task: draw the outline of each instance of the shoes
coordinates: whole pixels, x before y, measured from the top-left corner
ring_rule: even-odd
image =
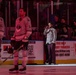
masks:
[[[9,71],[16,71],[17,73],[18,69],[18,65],[17,65],[13,68],[9,69]]]
[[[26,69],[26,67],[22,67],[24,68],[19,69],[19,71],[25,71]]]
[[[49,65],[49,63],[47,62],[45,62],[45,65]]]
[[[51,63],[51,65],[56,65],[53,63]]]
[[[13,68],[9,69],[10,72],[17,72],[22,71],[26,71],[26,67],[24,67],[20,69],[19,69],[17,65]]]
[[[56,65],[56,63],[49,63],[49,65]]]

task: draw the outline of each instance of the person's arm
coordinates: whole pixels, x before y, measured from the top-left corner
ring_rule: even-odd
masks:
[[[23,40],[28,40],[29,38],[32,33],[32,28],[31,21],[29,17],[27,17],[26,28],[26,32],[25,36]]]
[[[50,30],[48,26],[46,26],[44,30],[43,34],[46,35],[50,32]]]
[[[46,35],[47,33],[47,29],[44,29],[44,30],[43,34]]]
[[[1,16],[0,19],[0,31],[1,33],[0,38],[2,39],[4,36],[5,29],[4,20]]]
[[[52,43],[55,43],[57,38],[57,32],[54,28],[52,31],[53,38]]]
[[[4,20],[2,18],[2,23],[3,31],[5,31],[5,27]]]

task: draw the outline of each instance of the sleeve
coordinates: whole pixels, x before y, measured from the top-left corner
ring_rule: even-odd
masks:
[[[26,21],[27,19],[26,24],[26,30],[25,39],[28,39],[32,33],[32,29],[31,20],[28,16],[27,18]]]
[[[1,31],[0,35],[1,33],[0,38],[1,38],[5,37],[4,36],[5,29],[4,20],[1,16],[0,18],[0,33]]]
[[[53,32],[53,38],[52,43],[56,43],[55,42],[57,38],[57,32],[54,28],[52,32]]]
[[[50,29],[46,29],[46,27],[43,34],[46,35],[50,32]]]
[[[5,27],[4,20],[2,18],[3,22],[2,20],[3,31],[5,31]]]
[[[43,34],[46,35],[47,34],[47,30],[45,28]]]

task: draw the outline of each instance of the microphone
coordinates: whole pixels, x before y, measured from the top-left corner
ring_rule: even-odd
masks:
[[[45,29],[49,29],[49,26],[46,26]]]

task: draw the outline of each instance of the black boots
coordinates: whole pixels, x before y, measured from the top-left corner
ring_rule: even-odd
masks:
[[[18,71],[18,65],[15,65],[14,68],[9,69],[9,71]]]
[[[25,71],[26,69],[26,67],[22,67],[24,68],[19,69],[19,71]]]
[[[18,65],[15,65],[14,68],[9,69],[10,72],[15,72],[22,71],[26,71],[26,66],[20,69],[19,70]]]

